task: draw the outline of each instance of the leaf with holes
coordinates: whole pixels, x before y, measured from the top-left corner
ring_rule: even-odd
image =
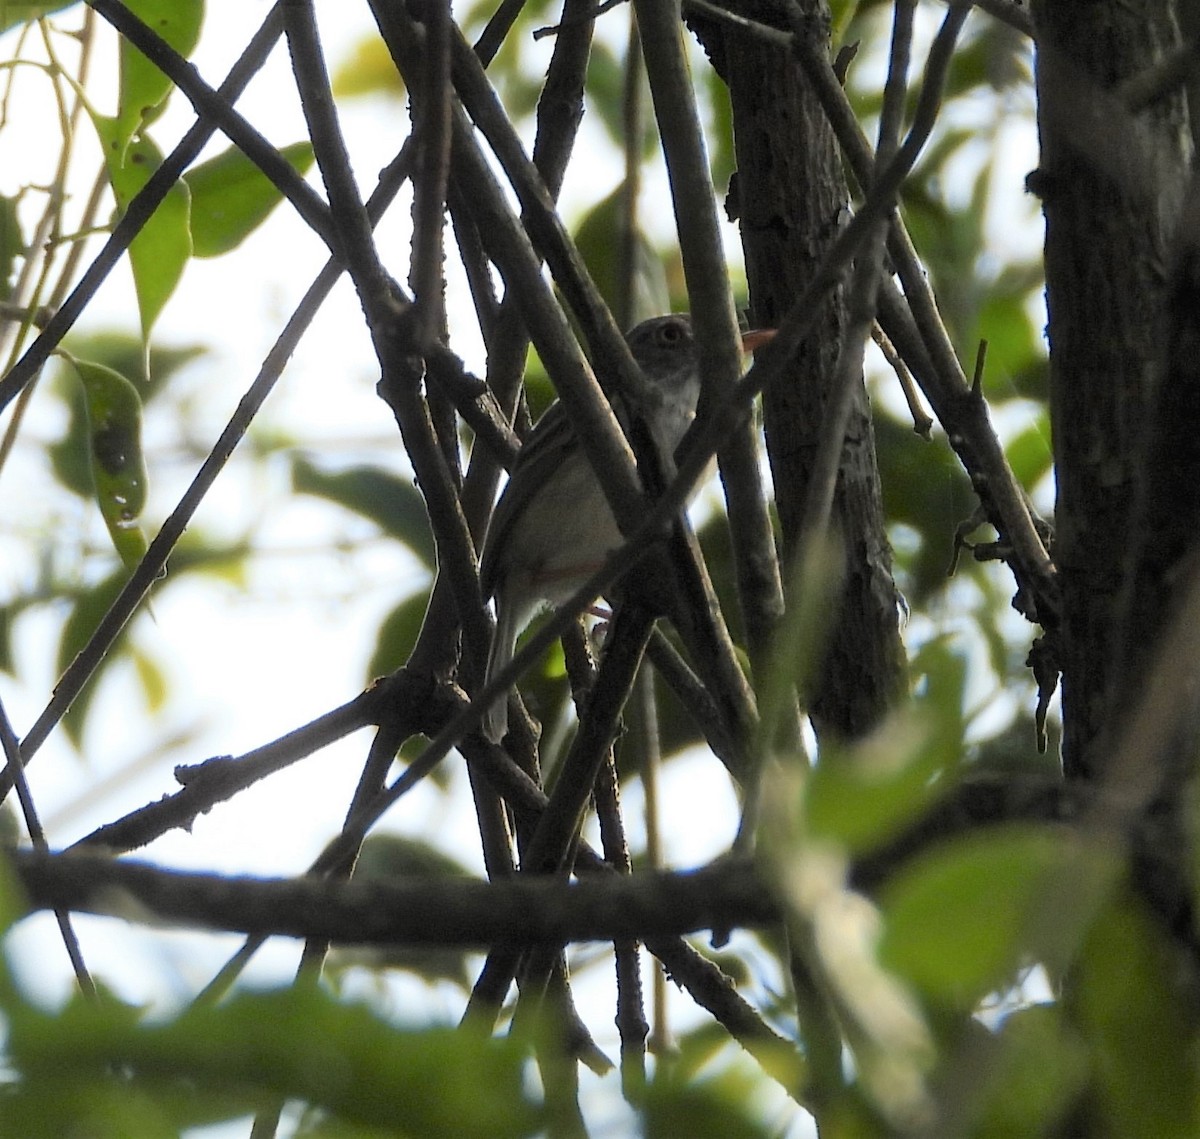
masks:
[[[161,70],[127,40],[122,39],[120,46],[120,81],[118,111],[116,119],[123,146],[143,128],[160,114],[174,85]],[[204,14],[203,0],[127,0],[128,8],[168,45],[186,58],[196,46]]]
[[[139,523],[147,492],[147,474],[141,444],[141,397],[131,382],[112,368],[75,358],[72,362],[84,386],[89,430],[89,446],[92,475],[97,502],[116,549],[127,567],[134,567],[146,551],[147,542]]]

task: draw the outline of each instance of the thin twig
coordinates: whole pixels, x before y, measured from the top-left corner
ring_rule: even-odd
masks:
[[[875,323],[872,328],[872,337],[884,358],[895,374],[913,422],[913,431],[926,440],[930,439],[934,421],[925,410],[920,400],[920,396],[910,372],[902,356],[879,324]]]
[[[15,784],[19,803],[32,844],[37,854],[48,855],[49,848],[26,777],[20,745],[4,704],[0,700],[0,741],[9,769],[15,772]],[[81,948],[67,908],[55,907],[54,911],[57,924],[79,988],[87,999],[94,1002],[97,997],[96,986],[84,961]]]
[[[92,8],[168,77],[191,103],[199,121],[214,124],[251,160],[293,206],[297,212],[333,251],[332,243],[335,223],[331,217],[329,207],[274,146],[233,107],[233,100],[220,90],[215,91],[201,79],[196,68],[118,0],[86,0]],[[278,15],[290,8],[291,0],[275,4],[264,22],[263,28],[271,27],[272,45],[278,33]]]
[[[665,864],[662,846],[661,774],[663,761],[652,655],[656,641],[661,637],[661,630],[656,629],[647,647],[647,658],[642,665],[635,694],[632,738],[638,753],[640,781],[643,793],[643,823],[645,831],[644,860],[650,870],[662,870]],[[655,968],[652,977],[651,1026],[646,1046],[655,1056],[666,1057],[675,1050],[668,1014],[666,983],[667,978],[661,968]]]
[[[570,870],[568,854],[573,846],[601,766],[614,737],[619,716],[627,698],[653,624],[653,617],[629,604],[618,608],[606,650],[605,658],[589,700],[588,709],[555,782],[546,810],[542,813],[529,844],[522,853],[521,875],[556,875]],[[463,1021],[476,1024],[493,1022],[514,975],[520,951],[516,946],[499,946],[491,952],[470,999]]]
[[[606,391],[633,398],[640,406],[653,405],[653,386],[646,383],[554,206],[554,200],[540,175],[526,155],[520,139],[474,55],[459,36],[453,47],[453,75],[455,88],[476,127],[488,141],[521,203],[524,224],[534,245],[547,264],[566,301],[578,321],[596,368],[596,373]]]
[[[526,0],[502,0],[475,44],[473,50],[484,67],[489,66],[525,6]]]
[[[574,17],[569,16],[564,12],[563,18],[558,24],[540,27],[534,30],[532,37],[535,41],[553,36],[560,36],[565,32],[585,22],[593,22],[598,17],[619,6],[624,0],[604,0],[600,3],[594,5],[588,0],[585,11]]]
[[[637,938],[621,938],[613,941],[617,992],[616,1023],[620,1037],[622,1082],[627,1098],[634,1097],[644,1085],[646,1042],[649,1031],[641,979],[641,960]],[[619,777],[613,749],[610,745],[595,786],[596,813],[600,828],[604,857],[620,875],[629,875],[632,871],[632,862],[621,810]],[[646,665],[644,661],[638,676],[645,675]]]
[[[637,310],[637,261],[640,237],[638,220],[644,127],[643,71],[640,38],[635,9],[631,6],[629,12],[629,29],[623,76],[621,109],[622,121],[624,178],[621,187],[621,202],[618,225],[617,279],[615,313],[618,323],[625,328],[631,328],[643,314]]]
[[[883,250],[883,231],[877,226],[879,242],[870,234],[856,264],[848,302],[849,323],[841,346],[834,384],[824,411],[805,502],[804,521],[805,541],[810,544],[823,544],[828,530],[839,465],[857,377],[861,377],[864,346],[875,317],[875,299]],[[906,77],[910,56],[913,14],[911,0],[896,0],[889,66],[879,124],[880,146],[875,162],[881,173],[894,158],[899,161],[898,140],[907,87]],[[897,184],[913,165],[933,125],[934,115],[921,112],[931,104],[936,108],[956,38],[970,8],[951,8],[931,48],[913,130],[904,145],[904,167],[897,165],[891,173]],[[884,202],[880,208],[890,212],[895,202]],[[918,136],[918,122],[925,128]]]
[[[466,266],[475,306],[488,350],[488,381],[504,418],[511,418],[518,395],[529,339],[511,290],[501,305],[497,305],[479,227],[470,210],[458,179],[451,184],[450,203],[461,256]],[[552,195],[557,196],[583,111],[582,90],[591,38],[589,27],[579,26],[557,39],[538,106],[533,157]],[[497,447],[495,433],[482,430],[472,415],[475,406],[456,401],[461,414],[477,433],[477,441],[485,445],[474,446],[459,500],[478,549],[494,499],[500,462],[509,467],[518,441],[504,424],[504,447]],[[438,578],[410,663],[415,667],[434,667],[439,659],[449,667],[458,614],[447,579]],[[437,384],[443,379],[440,358],[436,355],[428,361],[430,377]]]
[[[994,18],[1020,32],[1031,39],[1035,39],[1035,28],[1028,6],[1020,0],[975,0],[976,6]]]
[[[326,189],[333,225],[332,248],[345,262],[370,322],[379,317],[378,307],[394,299],[392,285],[374,249],[371,224],[356,183],[334,103],[311,0],[289,0],[283,6],[284,26],[292,62],[292,69],[315,155]]]
[[[226,801],[255,783],[293,764],[377,720],[381,702],[394,700],[378,687],[271,742],[238,757],[220,756],[197,765],[176,767],[175,774],[183,788],[100,827],[73,845],[79,848],[102,848],[114,854],[128,852],[151,842],[173,828],[190,828],[196,819],[222,801]],[[400,689],[394,695],[396,702],[403,702],[403,682],[385,681],[386,687]]]
[[[4,409],[40,370],[82,313],[103,282],[171,188],[203,148],[218,126],[217,118],[202,117],[190,130],[150,177],[117,221],[107,241],[76,286],[54,314],[47,326],[12,369],[0,381],[0,410]],[[277,8],[273,8],[221,87],[212,97],[227,109],[261,67],[280,32]],[[294,170],[284,161],[291,177],[297,177]]]
[[[791,45],[792,35],[789,31],[773,27],[739,13],[730,10],[708,0],[684,0],[683,7],[685,11],[694,12],[730,25],[743,33],[786,49]]]
[[[575,425],[576,432],[595,470],[606,472],[602,484],[618,522],[629,528],[642,514],[642,496],[629,449],[609,402],[604,397],[544,277],[525,228],[512,214],[493,171],[481,152],[462,111],[455,109],[453,157],[456,181],[469,189],[465,200],[475,213],[477,225],[510,290],[517,299],[525,323]],[[402,73],[412,78],[418,65],[420,35],[401,9],[372,0],[372,6],[385,40]],[[474,55],[457,41],[454,50],[454,80],[461,95],[463,84],[460,71],[475,76],[486,95],[480,99],[492,116],[510,126],[493,93]],[[553,203],[535,171],[531,176],[541,190],[536,202],[541,216],[554,216]],[[522,200],[530,233],[536,228],[529,221],[531,201]],[[613,327],[634,372],[627,345]],[[516,143],[522,165],[529,165],[517,139]],[[472,113],[478,124],[481,108],[473,106]]]

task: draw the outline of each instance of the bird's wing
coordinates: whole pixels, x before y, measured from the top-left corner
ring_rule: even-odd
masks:
[[[491,597],[498,587],[497,573],[503,561],[503,553],[515,521],[538,491],[564,463],[574,448],[574,430],[562,405],[556,401],[547,409],[521,447],[507,484],[492,514],[480,566],[481,586],[485,599]]]

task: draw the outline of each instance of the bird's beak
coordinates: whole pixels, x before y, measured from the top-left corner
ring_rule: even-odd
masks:
[[[740,335],[743,353],[752,353],[773,339],[777,330],[773,329],[759,329],[748,331]]]

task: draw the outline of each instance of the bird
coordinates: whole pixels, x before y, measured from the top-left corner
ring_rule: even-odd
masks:
[[[496,625],[486,669],[485,684],[495,677],[511,660],[518,635],[543,605],[557,606],[565,602],[624,540],[562,404],[555,401],[540,418],[522,446],[491,519],[480,560],[480,581],[485,600],[496,599]],[[700,391],[699,361],[690,316],[674,313],[642,321],[625,335],[632,354],[648,382],[658,387],[663,397],[652,413],[651,431],[658,445],[673,454],[694,419]],[[484,735],[499,744],[507,730],[507,696],[501,693],[487,709],[483,722]],[[743,349],[750,352],[774,334],[767,329],[742,334]]]

